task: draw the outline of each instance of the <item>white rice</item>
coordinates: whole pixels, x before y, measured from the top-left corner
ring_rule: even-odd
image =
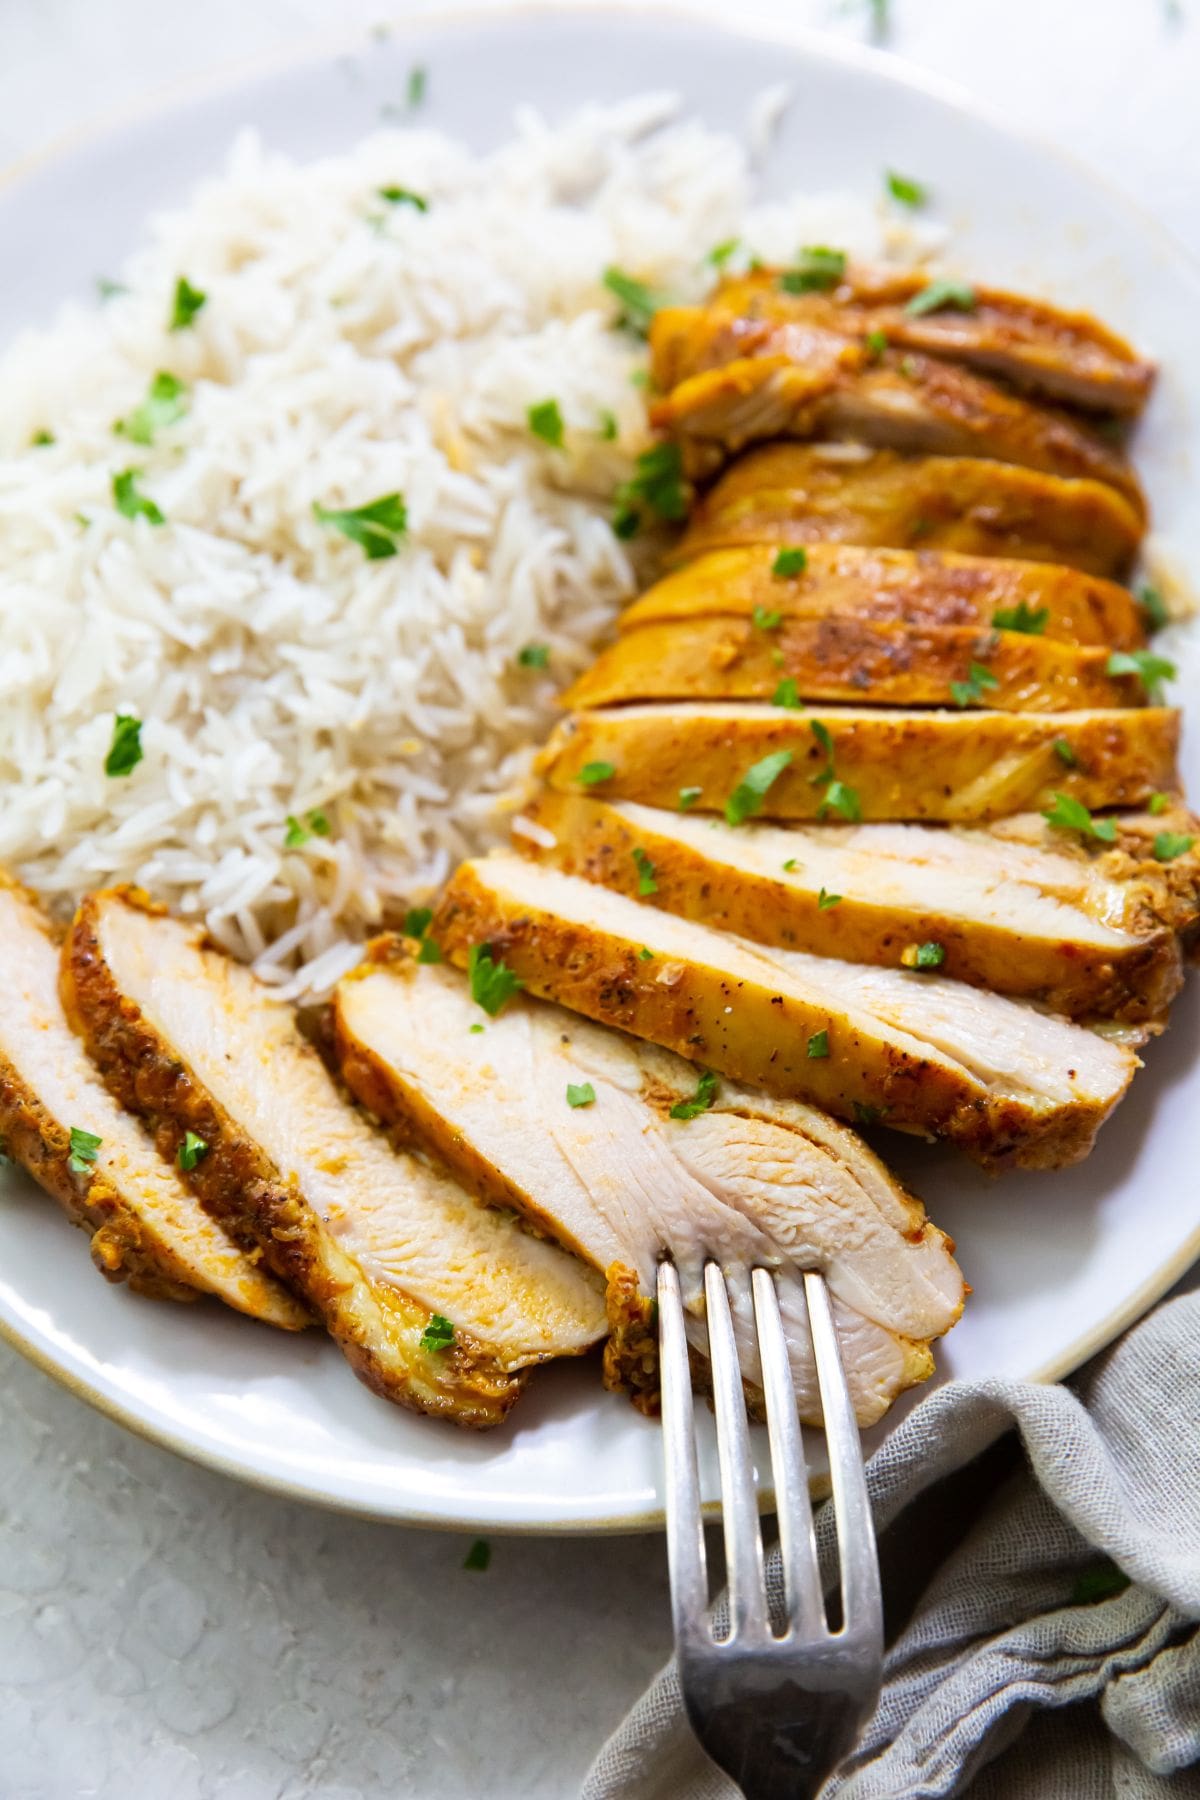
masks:
[[[746,155],[735,141],[672,118],[672,100],[652,96],[550,126],[523,112],[512,144],[482,159],[430,131],[381,130],[346,155],[300,166],[243,137],[222,174],[153,226],[121,277],[127,291],[90,311],[76,307],[12,345],[0,365],[0,859],[61,910],[96,883],[137,881],[179,911],[201,917],[216,938],[290,993],[319,994],[352,962],[363,933],[431,892],[456,861],[501,835],[503,804],[552,721],[554,689],[580,669],[639,572],[609,526],[614,490],[647,440],[636,342],[617,330],[600,274],[611,263],[683,296],[704,290],[708,249],[737,235],[764,257],[786,259],[801,242],[830,242],[872,257],[889,248],[894,226],[875,198],[811,197],[750,211]],[[406,498],[410,528],[394,558],[376,561],[313,516],[313,503],[351,508],[397,490]],[[190,384],[190,411],[145,448],[112,433],[164,369]],[[103,773],[117,712],[141,718],[144,758],[127,778]],[[133,465],[166,524],[123,518],[113,505],[112,476]],[[568,426],[565,450],[547,448],[529,433],[527,407],[553,396]],[[165,329],[179,275],[209,296],[190,330]],[[332,830],[288,851],[286,819],[325,813]],[[427,213],[377,197],[393,183],[429,197]],[[526,643],[549,645],[549,671],[518,667]],[[761,140],[781,104],[773,95],[755,124]],[[615,443],[598,434],[606,411],[620,421]]]

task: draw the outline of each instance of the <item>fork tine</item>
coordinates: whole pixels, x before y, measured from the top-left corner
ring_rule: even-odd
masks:
[[[878,1560],[858,1429],[845,1379],[828,1291],[822,1275],[806,1272],[804,1282],[828,1449],[837,1531],[845,1632],[867,1638],[881,1653],[882,1641],[882,1608]]]
[[[674,1628],[677,1643],[682,1646],[701,1630],[708,1607],[708,1578],[694,1428],[694,1406],[684,1318],[678,1274],[673,1264],[664,1261],[658,1269],[659,1344],[661,1409],[665,1457],[665,1488],[668,1558]]]
[[[744,1393],[725,1278],[717,1263],[705,1265],[706,1306],[722,1492],[722,1507],[732,1639],[747,1634],[766,1635],[769,1628],[766,1604],[762,1544]]]
[[[788,1351],[774,1278],[765,1268],[753,1271],[752,1285],[765,1399],[789,1628],[814,1633],[826,1625],[819,1576],[807,1466]]]

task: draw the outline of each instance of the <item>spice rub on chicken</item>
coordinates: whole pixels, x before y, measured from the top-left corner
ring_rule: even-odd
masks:
[[[524,1231],[511,1217],[483,1206],[449,1175],[415,1153],[397,1154],[344,1097],[287,1009],[247,969],[207,946],[200,934],[125,890],[88,895],[80,907],[66,946],[64,978],[70,1011],[105,1077],[122,1101],[143,1114],[169,1152],[190,1132],[205,1145],[190,1178],[211,1212],[260,1246],[266,1263],[322,1319],[361,1379],[385,1398],[471,1427],[499,1423],[519,1394],[526,1368],[552,1357],[578,1354],[605,1336],[603,1284],[575,1258]]]
[[[860,1424],[876,1421],[900,1392],[932,1370],[929,1340],[949,1330],[961,1312],[964,1287],[948,1241],[854,1134],[808,1107],[709,1079],[697,1084],[697,1070],[681,1058],[511,990],[485,1013],[458,972],[416,963],[395,940],[380,940],[367,963],[340,984],[335,999],[337,1049],[345,1080],[372,1110],[451,1165],[464,1183],[496,1204],[514,1208],[608,1276],[612,1331],[606,1356],[607,1379],[652,1403],[658,1390],[655,1334],[637,1328],[651,1308],[658,1260],[667,1255],[677,1266],[698,1345],[702,1345],[703,1265],[716,1256],[731,1283],[743,1373],[752,1385],[759,1379],[747,1272],[760,1265],[776,1275],[801,1415],[815,1424],[821,1417],[801,1286],[804,1269],[821,1269],[830,1284],[846,1373]]]

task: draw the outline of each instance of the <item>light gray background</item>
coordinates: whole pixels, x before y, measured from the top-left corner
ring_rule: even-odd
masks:
[[[464,1800],[571,1800],[593,1752],[670,1650],[665,1568],[659,1540],[495,1541],[487,1574],[463,1572],[463,1539],[360,1523],[250,1492],[123,1433],[0,1346],[0,1800]],[[1200,250],[1200,0],[891,0],[888,46],[1084,158]],[[265,56],[315,35],[357,30],[406,12],[374,0],[0,0],[0,165],[173,82],[217,65]],[[740,19],[789,17],[849,38],[866,37],[872,8],[859,0],[738,0]]]

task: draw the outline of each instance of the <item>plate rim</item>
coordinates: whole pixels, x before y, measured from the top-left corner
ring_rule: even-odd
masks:
[[[691,24],[730,39],[784,49],[796,57],[832,64],[904,87],[1070,171],[1141,232],[1156,238],[1183,277],[1200,293],[1200,259],[1174,231],[1088,160],[1009,117],[962,86],[878,45],[847,40],[805,23],[729,19],[703,0],[501,0],[498,5],[466,3],[387,16],[387,41],[556,19],[623,26],[647,19],[673,26]],[[664,1529],[663,1508],[592,1518],[514,1521],[428,1513],[406,1504],[404,1511],[385,1509],[297,1482],[198,1442],[163,1422],[149,1422],[143,1413],[61,1361],[31,1332],[0,1310],[0,1339],[71,1395],[137,1437],[254,1490],[368,1521],[462,1534],[485,1529],[494,1535],[517,1537],[631,1535]],[[308,32],[294,45],[231,59],[158,83],[138,98],[99,111],[0,167],[0,204],[22,183],[126,129],[160,119],[175,109],[261,81],[363,52],[379,28],[365,25],[355,30]],[[1200,1259],[1200,1223],[1115,1310],[1022,1379],[1041,1386],[1064,1380],[1115,1340],[1175,1286]],[[703,1505],[706,1516],[720,1517],[719,1501]]]

